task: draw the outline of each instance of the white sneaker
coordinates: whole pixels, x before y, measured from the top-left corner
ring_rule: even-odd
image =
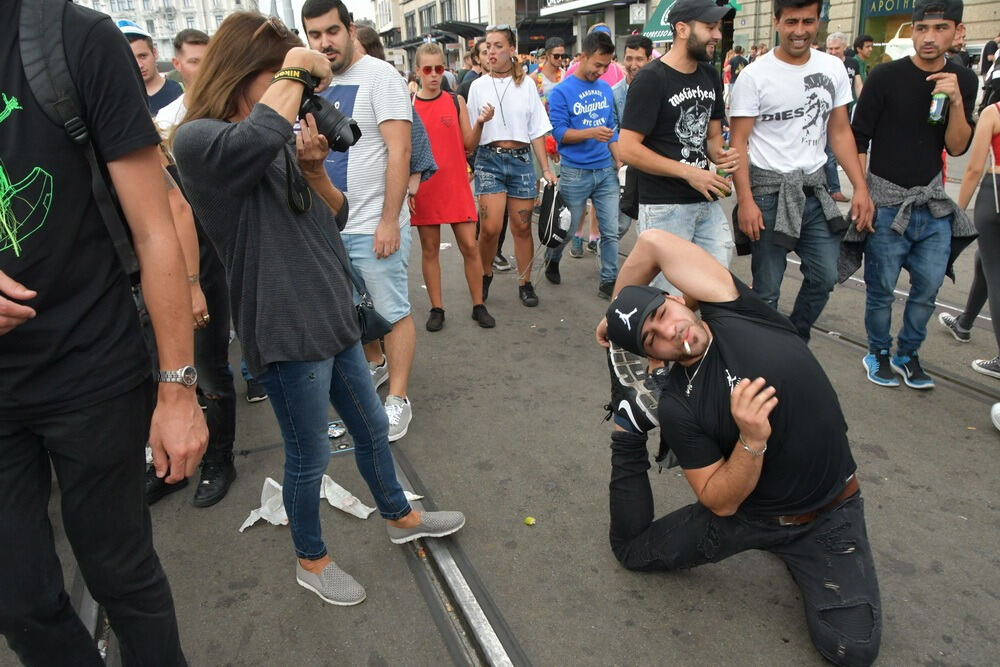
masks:
[[[389,375],[389,371],[386,358],[383,354],[382,364],[377,364],[373,362],[368,362],[368,365],[375,389],[377,389],[388,380]]]
[[[388,395],[385,404],[385,408],[389,423],[388,442],[394,442],[405,436],[412,418],[412,409],[410,401],[406,398],[402,398],[392,395]]]
[[[1000,402],[992,404],[990,415],[993,425],[1000,431]]]

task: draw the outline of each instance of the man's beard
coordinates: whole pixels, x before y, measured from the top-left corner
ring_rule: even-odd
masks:
[[[340,57],[337,62],[330,62],[332,74],[336,75],[344,70],[352,63],[354,54],[353,46],[349,40],[344,50],[339,52]]]
[[[709,41],[699,42],[693,31],[688,38],[686,45],[689,57],[699,62],[710,61],[712,58],[712,53],[709,52]],[[714,45],[712,45],[712,51],[714,54]]]

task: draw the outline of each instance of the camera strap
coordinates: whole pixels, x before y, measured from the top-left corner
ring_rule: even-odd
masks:
[[[292,211],[298,214],[304,213],[310,209],[312,204],[312,191],[304,177],[298,169],[293,158],[287,142],[283,147],[286,171],[286,197],[288,205]]]
[[[314,89],[316,85],[316,81],[312,76],[309,71],[303,68],[295,67],[285,67],[276,72],[272,79],[272,83],[281,80],[289,80],[298,82],[310,90]]]

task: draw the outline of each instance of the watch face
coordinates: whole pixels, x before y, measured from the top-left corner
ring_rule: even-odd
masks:
[[[191,366],[187,366],[180,370],[182,381],[185,386],[193,386],[197,381],[197,372],[195,368]]]

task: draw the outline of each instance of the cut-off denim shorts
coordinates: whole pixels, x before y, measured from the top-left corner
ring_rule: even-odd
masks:
[[[510,197],[525,199],[535,199],[537,192],[537,188],[530,150],[518,155],[507,153],[499,153],[482,146],[477,151],[474,165],[475,195],[505,193]]]

